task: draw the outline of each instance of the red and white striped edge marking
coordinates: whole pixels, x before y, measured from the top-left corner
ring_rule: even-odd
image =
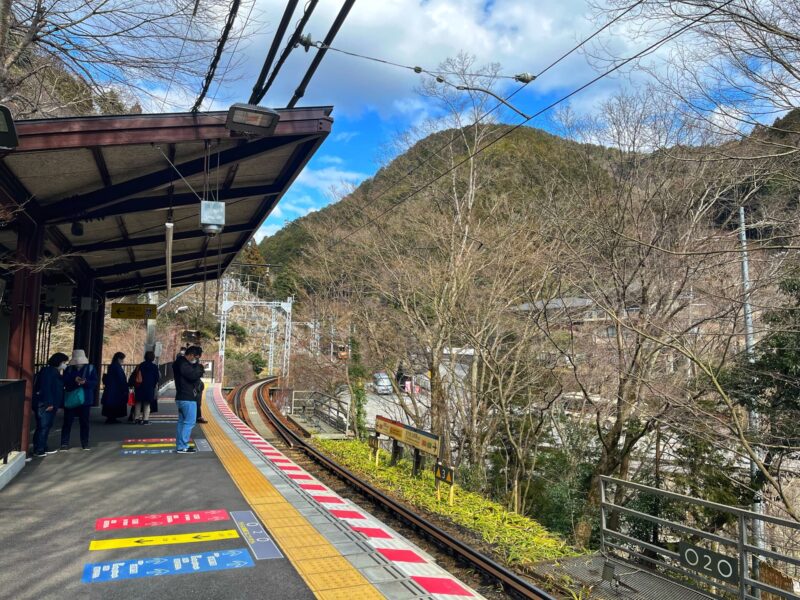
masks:
[[[253,446],[268,460],[295,482],[298,487],[326,509],[330,514],[364,536],[367,543],[405,574],[429,595],[440,600],[466,598],[481,598],[478,594],[453,577],[429,558],[421,554],[403,538],[399,538],[387,530],[383,524],[339,496],[296,465],[235,416],[222,397],[219,388],[215,387],[215,403],[228,422],[247,442]]]

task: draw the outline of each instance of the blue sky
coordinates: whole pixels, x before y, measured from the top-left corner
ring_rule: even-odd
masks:
[[[587,0],[358,0],[336,39],[335,47],[404,64],[435,68],[440,61],[464,51],[474,55],[478,64],[499,62],[505,75],[526,71],[535,73],[597,28]],[[384,148],[393,138],[429,114],[430,107],[415,91],[420,75],[329,51],[299,105],[334,105],[334,130],[258,233],[257,240],[274,232],[288,222],[333,201],[332,189],[357,184],[380,168]],[[227,71],[214,101],[205,108],[225,109],[232,102],[247,100],[285,5],[285,0],[245,0],[240,10],[238,27],[251,15],[237,47],[238,33],[227,46],[237,50],[233,68]],[[529,114],[593,77],[595,70],[584,55],[576,53],[514,97],[514,104]],[[277,107],[286,105],[313,54],[295,50],[262,104]],[[316,40],[321,40],[342,4],[342,0],[322,0],[305,30]],[[577,112],[588,112],[622,83],[611,79],[591,88],[570,103]],[[603,41],[627,54],[626,37],[611,29]],[[500,116],[503,121],[516,124],[521,118],[508,110]],[[178,93],[170,96],[170,104],[182,104]],[[545,120],[537,119],[533,126],[546,126]]]

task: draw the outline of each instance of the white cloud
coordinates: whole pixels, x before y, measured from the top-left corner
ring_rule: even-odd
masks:
[[[339,132],[333,135],[333,140],[338,142],[342,142],[346,143],[350,141],[354,138],[360,134],[356,131],[342,131],[344,132]]]
[[[278,224],[266,224],[259,228],[256,232],[254,236],[256,243],[260,243],[265,237],[271,236],[281,229],[282,225]],[[274,216],[274,210],[272,214]]]
[[[317,161],[325,164],[340,165],[344,163],[344,161],[341,157],[329,155],[317,156],[316,159]]]
[[[325,194],[331,193],[334,190],[338,190],[344,187],[357,185],[367,177],[367,174],[331,166],[318,169],[306,167],[297,178],[295,185],[307,188]]]
[[[435,69],[441,61],[463,50],[476,56],[477,64],[500,62],[505,73],[536,72],[595,30],[598,24],[591,19],[587,0],[542,0],[536,3],[506,0],[382,0],[356,3],[335,41],[335,47],[408,65]],[[420,83],[420,76],[410,71],[364,60],[329,51],[311,83],[302,102],[306,104],[333,104],[338,114],[358,115],[367,108],[375,109],[385,118],[401,110],[405,101],[415,97],[414,87]],[[532,84],[525,93],[543,93],[578,85],[588,80],[594,71],[583,56],[576,53]],[[313,54],[299,51],[292,54],[268,98],[270,104],[280,105],[290,97]],[[316,40],[321,39],[339,9],[339,3],[320,3],[306,29]],[[286,3],[276,0],[259,0],[259,9],[276,21]],[[250,61],[256,70],[263,60],[263,46],[253,43]],[[625,50],[626,41],[615,39],[614,47]],[[343,142],[350,132],[333,135]]]

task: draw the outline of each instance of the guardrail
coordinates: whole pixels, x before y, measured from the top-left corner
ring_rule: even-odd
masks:
[[[758,573],[759,565],[776,573],[798,571],[800,564],[800,523],[735,507],[724,505],[610,477],[602,476],[600,480],[601,502],[601,534],[603,554],[628,563],[647,564],[660,572],[683,581],[691,581],[707,595],[718,598],[736,597],[741,600],[757,600],[781,598],[796,600],[800,597],[791,591],[768,584],[766,573]],[[713,533],[697,529],[688,518],[694,512],[703,512],[713,516],[720,525]],[[757,547],[748,532],[756,521],[762,521],[769,532],[768,548]],[[627,507],[613,502],[621,490],[628,499]],[[766,558],[782,565],[782,572],[765,563]],[[677,522],[677,515],[685,515],[688,519]],[[642,502],[634,502],[642,495]],[[630,508],[631,504],[642,509]]]
[[[25,389],[26,384],[25,380],[0,380],[0,454],[3,464],[7,464],[9,452],[21,450],[21,445],[24,411]]]
[[[293,391],[292,395],[291,410],[292,415],[310,416],[323,421],[335,429],[346,434],[349,427],[349,420],[350,404],[346,403],[335,397],[317,391]]]

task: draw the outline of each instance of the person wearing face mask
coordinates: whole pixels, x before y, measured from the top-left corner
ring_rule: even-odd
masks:
[[[89,362],[83,349],[75,349],[63,376],[65,393],[65,401],[64,418],[61,435],[61,450],[68,450],[73,419],[78,416],[80,427],[80,439],[83,450],[90,450],[89,441],[89,419],[99,381],[96,369]],[[76,402],[75,406],[69,407],[71,401]]]
[[[64,387],[62,372],[67,367],[68,355],[61,353],[55,353],[50,358],[47,363],[37,374],[34,381],[34,389],[32,405],[36,426],[33,438],[34,450],[34,456],[40,458],[57,452],[57,449],[48,450],[47,445],[48,436],[53,423],[56,412],[63,406],[64,394]]]
[[[186,349],[186,354],[177,358],[172,365],[176,391],[176,404],[178,408],[178,419],[176,437],[176,453],[183,454],[195,452],[195,447],[188,447],[192,431],[196,421],[198,400],[202,393],[202,379],[204,372],[204,367],[198,362],[203,350],[197,346],[191,346]]]

